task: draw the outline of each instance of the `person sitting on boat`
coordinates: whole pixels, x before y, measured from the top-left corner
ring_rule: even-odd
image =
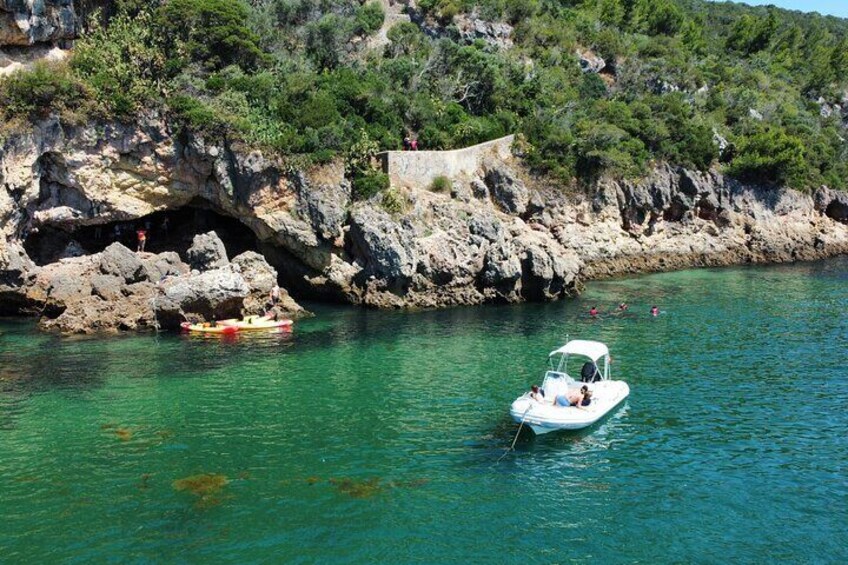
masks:
[[[545,403],[545,399],[544,392],[538,385],[532,385],[531,390],[530,397],[540,403]]]
[[[589,390],[587,385],[583,385],[579,390],[572,390],[567,392],[566,394],[557,396],[554,404],[561,407],[578,407],[588,405],[591,398],[591,393]]]

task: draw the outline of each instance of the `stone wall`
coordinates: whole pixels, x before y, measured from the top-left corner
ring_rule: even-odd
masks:
[[[428,188],[436,177],[444,176],[452,180],[475,177],[480,170],[485,157],[493,157],[499,160],[507,160],[510,156],[514,135],[509,136],[461,149],[449,151],[389,151],[378,154],[383,171],[389,175],[392,185],[414,188]]]

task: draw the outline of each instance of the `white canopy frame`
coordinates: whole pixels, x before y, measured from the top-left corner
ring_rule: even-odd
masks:
[[[601,342],[585,340],[570,340],[565,345],[550,353],[549,357],[552,371],[566,375],[568,375],[568,362],[570,357],[587,358],[595,364],[596,372],[601,375],[601,380],[610,380],[610,357],[608,347]],[[602,367],[597,366],[602,359]],[[560,357],[555,361],[556,356]]]

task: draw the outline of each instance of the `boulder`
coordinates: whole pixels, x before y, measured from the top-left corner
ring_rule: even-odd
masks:
[[[206,320],[223,319],[241,316],[244,299],[250,295],[250,289],[242,276],[229,268],[221,268],[194,275],[184,275],[166,280],[162,285],[162,294],[156,298],[155,309],[156,315],[163,327],[176,327],[189,313]]]
[[[15,242],[8,242],[5,246],[0,241],[0,290],[4,287],[14,288],[18,288],[24,284],[33,277],[38,269],[29,257],[26,252],[20,244]]]
[[[496,203],[500,205],[505,211],[512,214],[521,215],[526,211],[529,198],[529,193],[526,187],[513,170],[502,164],[496,164],[486,170],[485,181]]]
[[[209,233],[195,235],[193,239],[192,245],[187,252],[187,256],[191,269],[195,269],[201,272],[226,266],[229,262],[224,244],[214,231],[207,232]]]
[[[137,254],[131,251],[121,244],[116,242],[107,247],[100,255],[100,260],[99,264],[100,272],[107,275],[113,275],[117,276],[127,283],[131,283],[150,279],[144,264]]]
[[[576,53],[581,70],[585,73],[600,73],[606,66],[606,61],[601,57],[592,52],[593,51],[577,51]]]
[[[152,282],[158,282],[167,277],[173,276],[177,276],[188,273],[188,269],[187,265],[183,263],[178,254],[174,252],[163,252],[163,253],[151,255],[142,260]]]
[[[278,273],[259,253],[248,251],[233,258],[231,266],[241,274],[250,289],[250,293],[245,299],[242,313],[246,315],[268,311],[280,317],[295,318],[309,315],[307,311],[291,298],[287,290],[279,287],[279,298],[276,304],[271,304],[270,297],[271,291],[278,283]]]
[[[233,258],[231,263],[235,269],[240,274],[251,289],[267,295],[277,283],[277,272],[266,260],[263,256],[258,253],[251,251],[247,251]]]

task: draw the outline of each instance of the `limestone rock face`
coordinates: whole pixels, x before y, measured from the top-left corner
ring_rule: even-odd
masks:
[[[638,182],[604,178],[583,192],[544,184],[524,170],[516,158],[506,154],[480,156],[479,165],[455,176],[450,193],[435,193],[422,186],[394,187],[395,206],[385,207],[382,194],[354,203],[340,163],[298,172],[279,161],[233,143],[172,130],[159,115],[147,115],[134,124],[106,123],[70,128],[49,117],[28,133],[5,138],[0,147],[0,312],[44,311],[43,326],[68,331],[169,327],[188,317],[223,317],[263,311],[274,282],[308,297],[380,307],[420,308],[529,300],[550,300],[576,295],[586,280],[629,273],[710,265],[814,259],[848,252],[845,193],[822,188],[812,196],[783,188],[743,185],[717,171],[697,172],[660,163]],[[254,234],[263,257],[251,252],[228,261],[219,236],[201,233],[184,263],[176,253],[137,253],[112,245],[101,253],[79,257],[33,256],[42,266],[35,266],[27,255],[33,233],[60,233],[84,246],[84,238],[75,235],[98,226],[143,221],[147,216],[196,206],[239,221]],[[283,290],[280,306],[296,315],[301,311]]]
[[[295,185],[298,197],[298,210],[304,217],[308,218],[313,230],[322,240],[331,242],[341,236],[343,226],[347,217],[347,208],[351,200],[351,187],[350,182],[343,178],[338,170],[330,182],[312,182],[302,173],[296,173],[295,178]]]
[[[201,271],[205,271],[226,266],[229,262],[224,244],[215,232],[207,232],[209,233],[196,235],[193,240],[192,245],[187,251],[187,255],[191,268]]]
[[[814,194],[815,208],[837,222],[848,223],[848,193],[836,191],[830,189],[826,187],[821,187]]]
[[[358,256],[364,260],[365,274],[386,279],[390,285],[408,279],[414,274],[418,263],[418,256],[412,244],[414,235],[401,223],[396,223],[389,214],[379,208],[368,206],[360,206],[351,213],[350,236]]]
[[[481,40],[490,45],[500,49],[510,49],[513,45],[513,41],[512,37],[514,30],[512,26],[507,23],[501,22],[491,22],[483,19],[474,14],[467,15],[461,14],[454,18],[454,24],[459,33],[460,37],[470,44],[476,40]]]
[[[76,17],[72,0],[0,0],[0,46],[29,46],[37,43],[54,42],[61,40],[73,39],[77,32]]]
[[[235,271],[241,275],[250,289],[249,295],[245,298],[243,309],[248,312],[258,312],[268,310],[280,317],[300,317],[308,313],[291,298],[287,290],[280,288],[278,302],[274,305],[270,299],[272,289],[277,285],[278,273],[259,253],[248,251],[233,258],[231,265]]]
[[[507,213],[521,215],[526,211],[529,198],[528,190],[524,184],[510,168],[501,164],[493,164],[486,173],[485,180],[493,198]]]

